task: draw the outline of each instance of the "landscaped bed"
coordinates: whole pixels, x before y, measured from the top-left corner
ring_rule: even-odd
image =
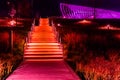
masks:
[[[111,22],[112,20],[92,20],[95,24],[90,25],[88,24],[73,24],[75,23],[79,21],[80,20],[72,20],[74,21],[67,19],[63,20],[59,19],[55,19],[54,21],[53,19],[54,24],[59,35],[59,38],[62,44],[63,44],[64,58],[73,69],[79,76],[82,80],[119,80],[120,78],[120,45],[119,47],[120,42],[120,38],[115,36],[118,35],[118,36],[120,35],[120,31],[118,30],[112,30],[107,28],[106,30],[100,29],[99,28],[99,27],[107,25],[108,23],[113,26],[117,26],[119,28],[120,26],[117,21],[113,20],[114,21],[113,23]]]

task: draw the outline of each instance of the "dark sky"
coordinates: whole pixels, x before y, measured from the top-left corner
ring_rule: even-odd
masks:
[[[59,10],[59,6],[60,2],[73,4],[87,6],[91,6],[95,7],[93,6],[100,8],[107,9],[111,10],[118,11],[120,12],[120,0],[34,0],[36,4],[36,1],[39,1],[37,2],[39,6],[38,10],[40,10],[40,8],[44,9],[44,10],[43,10],[41,11],[45,12],[43,11],[46,10],[45,11],[49,10],[47,11],[51,13],[49,14],[53,14],[54,12],[54,16],[56,14],[57,16],[58,13],[56,12],[59,12],[60,8]],[[45,9],[43,8],[47,8]]]
[[[60,14],[60,10],[59,6],[60,2],[73,4],[87,6],[94,6],[100,8],[107,9],[111,10],[118,11],[120,12],[120,0],[28,0],[29,2],[33,2],[33,6],[32,10],[34,14],[37,12],[40,14],[38,15],[49,16],[53,16],[62,15]],[[6,6],[5,8],[6,4],[5,4],[6,2],[4,1],[9,1],[7,0],[0,0],[0,10],[5,10]],[[10,1],[14,1],[14,2],[18,0],[9,0]],[[24,1],[25,0],[20,0],[18,1]],[[23,4],[22,6],[24,6]]]
[[[118,11],[120,11],[120,0],[62,0],[65,1],[68,3],[76,4],[81,5],[90,6],[95,6],[101,8],[113,10]],[[94,4],[95,4],[96,5],[94,5]]]

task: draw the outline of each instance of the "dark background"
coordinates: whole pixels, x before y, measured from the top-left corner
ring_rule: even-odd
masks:
[[[9,8],[7,4],[8,1],[13,3],[16,7],[18,10],[18,5],[20,5],[24,8],[21,9],[27,9],[25,8],[29,5],[26,6],[26,4],[27,4],[31,5],[29,7],[31,11],[32,12],[30,12],[26,10],[20,11],[23,12],[27,11],[25,12],[29,15],[28,17],[32,16],[32,17],[36,15],[37,13],[37,16],[45,17],[50,16],[59,16],[61,15],[59,5],[61,2],[66,3],[74,4],[79,5],[87,6],[96,7],[100,8],[107,9],[120,12],[120,0],[0,0],[0,16],[8,16],[7,14],[9,10],[10,6]]]

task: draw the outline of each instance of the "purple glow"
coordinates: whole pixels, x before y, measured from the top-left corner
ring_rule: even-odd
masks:
[[[110,19],[111,18],[120,19],[120,12],[117,12],[109,10],[102,9],[90,7],[82,6],[75,5],[62,3],[61,2],[60,7],[61,11],[63,16],[67,18],[74,18],[79,19],[77,18],[82,19],[93,19],[94,17],[98,19]]]

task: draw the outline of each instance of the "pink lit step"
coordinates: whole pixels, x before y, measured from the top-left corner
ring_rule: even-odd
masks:
[[[62,49],[48,49],[44,48],[42,49],[27,49],[24,51],[55,51],[53,52],[58,51],[62,51]]]
[[[56,43],[58,41],[54,40],[40,40],[42,41],[38,40],[30,40],[32,41],[28,41],[32,43],[38,42],[36,43],[50,43],[48,42],[52,43]]]
[[[31,54],[24,54],[24,56],[56,56],[56,57],[58,56],[62,56],[62,54],[51,54],[53,53],[49,54],[41,54],[43,53],[39,54],[33,54],[35,53]]]
[[[55,48],[59,47],[60,49],[61,45],[30,45],[26,44],[26,48],[30,47],[33,48],[31,47],[36,48]]]
[[[40,40],[38,41],[47,40],[55,40],[56,42],[56,38],[52,37],[31,37],[30,40]]]
[[[60,55],[24,55],[24,58],[62,58],[64,56]]]
[[[26,61],[35,62],[38,61],[36,62],[45,61],[63,61],[63,59],[24,59]]]
[[[32,44],[32,42],[35,43],[41,43],[39,42],[44,43],[49,43],[47,42],[52,43],[57,43],[56,39],[52,39],[50,38],[51,39],[41,38],[36,38],[34,39],[35,38],[29,40]]]
[[[45,49],[43,48],[50,49],[60,49],[60,47],[58,46],[29,46],[25,49]]]
[[[44,52],[46,51],[42,52],[32,51],[34,52],[25,52],[24,55],[29,54],[39,54],[43,55],[41,54],[46,55],[44,54],[48,55],[46,54],[50,55],[48,54],[58,54],[56,55],[60,54],[63,54],[63,52],[59,51],[61,52],[52,52],[48,51],[50,52]]]
[[[61,45],[58,43],[27,43],[27,45]]]
[[[44,36],[49,37],[55,37],[55,35],[49,33],[47,34],[40,33],[38,34],[33,34],[29,36],[34,37],[46,37]]]

